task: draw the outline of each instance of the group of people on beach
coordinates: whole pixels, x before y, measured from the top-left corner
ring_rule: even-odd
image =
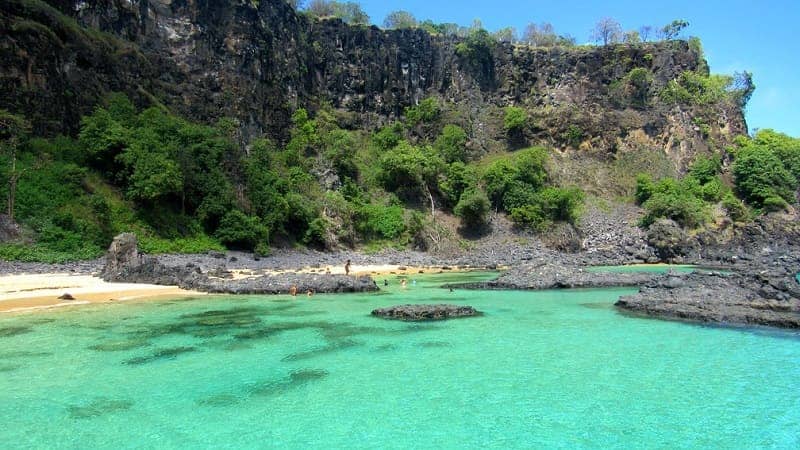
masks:
[[[289,289],[289,293],[292,297],[297,296],[298,291],[298,287],[293,284]],[[351,260],[347,259],[344,266],[345,274],[348,275],[350,274],[351,264]],[[406,278],[401,278],[400,284],[403,289],[407,288],[408,282]],[[308,289],[306,293],[308,297],[314,296],[314,290]],[[388,279],[384,279],[383,284],[384,286],[388,287],[389,285]],[[416,280],[411,279],[412,286],[416,286]],[[330,274],[330,268],[325,272]],[[454,292],[451,286],[450,288],[450,292]]]

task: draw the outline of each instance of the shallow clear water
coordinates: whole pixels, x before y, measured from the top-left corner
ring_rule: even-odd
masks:
[[[800,448],[800,335],[788,332],[716,328],[630,317],[616,313],[612,303],[628,289],[531,292],[450,292],[433,287],[445,282],[487,278],[488,274],[446,275],[423,277],[403,291],[393,278],[388,293],[305,297],[240,297],[118,304],[0,318],[0,446],[4,448],[522,448],[632,448]],[[481,317],[420,324],[386,321],[368,316],[372,308],[407,302],[448,302],[470,304],[487,313]]]

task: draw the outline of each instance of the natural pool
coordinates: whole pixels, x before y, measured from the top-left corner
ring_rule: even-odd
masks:
[[[402,290],[395,278],[385,293],[336,296],[209,298],[82,307],[64,311],[0,317],[0,447],[11,448],[560,448],[796,448],[800,447],[800,334],[790,332],[716,328],[628,317],[617,313],[612,304],[625,289],[530,292],[447,291],[436,288],[440,283],[488,279],[492,274],[445,274],[422,277]],[[368,316],[372,308],[407,302],[450,302],[470,304],[486,313],[483,317],[419,324],[386,321]]]

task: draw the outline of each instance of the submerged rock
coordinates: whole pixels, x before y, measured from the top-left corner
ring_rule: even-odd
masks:
[[[372,311],[372,315],[396,320],[413,321],[443,320],[453,318],[473,316],[480,314],[473,307],[467,306],[443,304],[429,305],[412,305],[408,304],[376,309]]]

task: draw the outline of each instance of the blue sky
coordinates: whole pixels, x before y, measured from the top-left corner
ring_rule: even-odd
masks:
[[[472,0],[448,1],[424,0],[393,1],[378,0],[358,0],[375,24],[381,24],[387,12],[402,9],[412,12],[419,20],[431,19],[437,22],[454,22],[468,26],[476,18],[480,18],[485,28],[491,31],[508,26],[523,30],[527,22],[551,22],[559,34],[572,34],[580,44],[587,42],[590,29],[602,17],[612,17],[621,23],[624,29],[637,29],[643,25],[661,26],[679,18],[691,22],[684,34],[701,37],[712,72],[731,74],[735,71],[747,70],[753,73],[757,88],[748,106],[747,119],[749,128],[771,128],[800,138],[800,47],[796,30],[800,21],[800,0],[763,1],[725,0],[671,0],[667,1],[617,0],[598,2],[587,2],[570,0],[550,1],[507,0],[503,1]]]

